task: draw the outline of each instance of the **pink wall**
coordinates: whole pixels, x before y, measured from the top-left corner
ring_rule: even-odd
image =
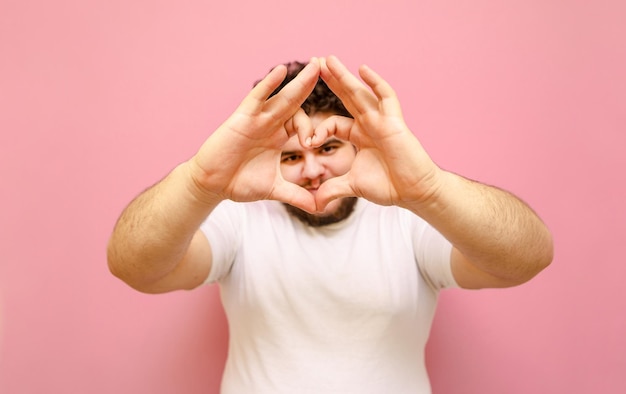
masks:
[[[408,122],[441,166],[510,189],[531,203],[552,228],[556,241],[556,261],[532,283],[510,290],[451,291],[443,295],[427,353],[435,393],[621,393],[626,391],[626,297],[622,289],[626,270],[622,256],[626,232],[626,161],[622,152],[626,146],[626,3],[620,0],[516,0],[506,1],[322,0],[315,2],[161,0],[58,1],[2,0],[0,7],[0,393],[216,393],[225,356],[227,332],[215,287],[152,297],[136,293],[108,274],[105,261],[105,243],[119,211],[137,193],[194,152],[203,139],[228,115],[256,79],[278,62],[336,53],[354,70],[362,61],[372,65],[397,88]]]

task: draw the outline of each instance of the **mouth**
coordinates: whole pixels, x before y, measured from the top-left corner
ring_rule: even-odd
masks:
[[[309,182],[306,184],[302,186],[304,188],[312,194],[315,195],[323,182],[322,181],[318,181],[316,182]]]

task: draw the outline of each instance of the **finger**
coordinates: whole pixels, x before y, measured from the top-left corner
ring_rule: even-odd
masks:
[[[296,112],[285,124],[285,128],[289,137],[297,133],[300,144],[304,147],[307,147],[311,145],[311,140],[314,135],[314,131],[311,120],[301,107]]]
[[[359,69],[359,74],[364,82],[369,86],[376,96],[386,109],[399,110],[400,108],[395,90],[391,86],[389,83],[367,65],[362,65]]]
[[[337,138],[344,141],[348,141],[354,144],[358,147],[358,137],[353,131],[354,119],[337,115],[329,117],[323,121],[315,128],[313,136],[309,146],[316,147],[320,146],[331,137],[335,136]]]
[[[271,70],[260,82],[256,84],[247,96],[243,100],[240,107],[242,107],[254,111],[260,111],[270,95],[282,82],[285,78],[287,73],[287,68],[283,65],[278,65]]]
[[[316,203],[313,194],[301,187],[293,183],[284,180],[278,184],[272,192],[270,199],[276,200],[296,207],[304,210],[310,213],[316,212]]]
[[[337,96],[344,95],[343,88],[332,73],[328,68],[326,58],[320,58],[320,76],[324,81],[327,85]]]
[[[302,104],[312,91],[318,81],[320,68],[319,61],[317,58],[312,58],[310,62],[301,70],[295,78],[282,88],[280,92],[269,99],[266,106],[268,110],[275,114],[287,114],[290,118]]]
[[[357,109],[352,103],[347,100],[344,101],[344,98],[347,97],[347,93],[342,85],[328,68],[326,59],[322,58],[320,61],[320,76],[335,95],[340,98],[340,99],[346,108],[353,116],[357,113]]]
[[[323,183],[318,190],[315,196],[315,200],[317,208],[317,212],[323,212],[329,203],[339,198],[357,196],[349,183],[349,172],[345,174],[328,180]]]
[[[331,56],[325,60],[327,73],[321,74],[324,79],[333,92],[341,99],[345,106],[353,108],[351,112],[353,115],[365,113],[378,107],[378,103],[377,97],[371,92],[369,88],[354,75],[334,56]]]

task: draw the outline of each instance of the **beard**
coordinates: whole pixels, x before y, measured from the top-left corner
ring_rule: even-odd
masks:
[[[357,197],[346,197],[341,200],[339,207],[332,213],[325,215],[321,215],[311,214],[303,210],[287,204],[283,204],[291,215],[295,217],[305,224],[314,227],[320,227],[336,223],[346,219],[352,214],[357,201]]]

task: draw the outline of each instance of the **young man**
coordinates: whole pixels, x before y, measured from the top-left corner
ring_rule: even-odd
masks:
[[[444,171],[433,162],[403,120],[400,105],[392,88],[366,65],[360,68],[361,83],[337,58],[312,59],[306,67],[278,66],[256,85],[234,113],[207,140],[193,158],[175,168],[166,178],[137,197],[123,212],[110,239],[108,254],[111,271],[135,289],[151,293],[194,288],[204,283],[219,283],[230,330],[229,354],[222,384],[222,393],[430,393],[430,387],[424,363],[424,351],[439,290],[446,287],[478,288],[515,286],[529,280],[552,261],[552,241],[550,233],[534,212],[512,194]]]

